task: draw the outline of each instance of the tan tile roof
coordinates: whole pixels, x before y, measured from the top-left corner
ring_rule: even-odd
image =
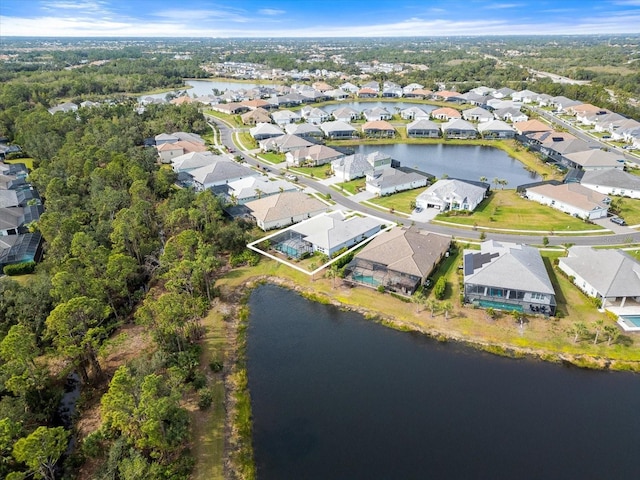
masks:
[[[326,205],[316,199],[301,192],[284,192],[284,193],[273,195],[246,203],[246,206],[251,210],[254,217],[266,223],[280,219],[294,217],[308,213],[319,212],[326,209]]]
[[[603,208],[607,206],[603,203],[607,196],[576,183],[568,183],[566,184],[555,185],[547,184],[541,185],[527,189],[528,191],[542,195],[546,197],[581,209],[586,211],[590,211],[596,208]]]
[[[395,128],[389,122],[382,120],[377,121],[373,121],[367,122],[362,125],[362,131],[371,130],[378,130],[395,131]]]
[[[551,131],[554,129],[547,124],[535,119],[521,122],[514,122],[513,127],[521,134],[531,133],[536,132],[542,132]]]

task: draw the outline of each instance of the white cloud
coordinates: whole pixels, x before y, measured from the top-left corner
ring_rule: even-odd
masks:
[[[494,10],[515,8],[519,8],[527,6],[525,4],[517,3],[493,3],[495,4],[490,4],[483,7],[482,8],[490,10]]]
[[[269,16],[276,16],[281,15],[287,13],[283,10],[269,8],[265,8],[263,9],[258,10],[258,13]]]
[[[640,12],[628,10],[621,14],[600,15],[589,18],[572,18],[570,23],[526,23],[515,20],[493,19],[475,19],[470,21],[413,18],[400,22],[364,25],[312,25],[286,29],[271,27],[263,22],[262,29],[257,29],[255,23],[248,30],[242,25],[244,17],[241,11],[223,10],[166,10],[155,13],[156,21],[150,16],[143,20],[119,17],[115,20],[104,18],[55,17],[51,16],[36,18],[0,17],[0,24],[3,28],[3,35],[10,36],[32,35],[69,37],[78,36],[150,37],[154,36],[177,37],[372,37],[484,35],[509,35],[562,34],[573,35],[598,33],[616,34],[637,32],[640,24]]]
[[[58,11],[70,10],[70,13],[76,13],[81,11],[94,13],[99,12],[107,12],[107,4],[105,1],[97,0],[67,1],[63,0],[42,2],[41,7],[44,9]]]

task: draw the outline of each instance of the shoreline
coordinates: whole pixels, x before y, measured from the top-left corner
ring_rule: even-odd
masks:
[[[418,333],[443,343],[454,342],[482,352],[514,359],[526,359],[554,363],[561,366],[603,371],[640,372],[640,361],[626,360],[587,353],[573,353],[547,349],[523,347],[511,343],[486,340],[466,336],[460,331],[423,326],[400,319],[374,308],[364,307],[343,302],[336,297],[310,285],[304,285],[292,279],[270,274],[264,275],[256,274],[237,282],[220,287],[220,302],[211,308],[224,312],[227,331],[225,350],[230,363],[224,367],[225,411],[225,478],[255,478],[256,474],[252,443],[252,420],[250,394],[247,381],[246,350],[247,342],[246,333],[251,312],[246,304],[251,293],[262,285],[269,284],[288,289],[311,301],[334,306],[342,310],[356,312],[362,315],[364,319],[375,322],[393,330]]]

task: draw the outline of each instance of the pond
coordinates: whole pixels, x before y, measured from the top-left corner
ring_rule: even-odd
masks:
[[[397,115],[402,110],[412,107],[417,107],[428,113],[439,107],[432,105],[424,104],[420,103],[379,101],[371,102],[344,101],[339,103],[319,107],[328,113],[330,113],[339,108],[348,107],[360,112],[377,107],[384,108],[392,115]]]
[[[639,412],[640,378],[632,374],[596,372],[527,360],[512,360],[478,352],[456,344],[444,344],[417,334],[398,332],[365,320],[358,314],[311,302],[285,289],[266,284],[251,293],[247,353],[249,383],[254,424],[254,451],[259,480],[293,478],[316,479],[561,479],[637,479],[640,459],[632,447],[640,442],[640,417]]]
[[[519,185],[526,184],[541,180],[540,176],[534,172],[527,171],[522,163],[511,157],[503,151],[497,148],[480,146],[436,144],[426,145],[400,143],[388,145],[362,145],[356,148],[356,152],[365,154],[376,151],[380,151],[399,161],[403,167],[413,168],[433,175],[441,179],[445,174],[450,177],[477,181],[482,177],[486,177],[490,183],[495,178],[505,179],[508,183],[506,188],[514,188]]]
[[[263,84],[214,80],[216,81],[198,80],[186,80],[185,85],[191,88],[184,88],[162,93],[141,96],[140,99],[147,98],[147,97],[164,99],[169,94],[178,95],[185,91],[192,97],[197,96],[213,95],[213,90],[216,89],[222,92],[229,90],[251,89],[260,86],[269,87],[276,86],[273,84]]]

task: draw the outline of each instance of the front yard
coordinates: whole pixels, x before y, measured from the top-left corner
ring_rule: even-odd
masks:
[[[601,230],[605,233],[604,229],[597,225],[588,223],[557,210],[530,200],[524,199],[513,190],[495,190],[489,195],[471,215],[457,216],[446,213],[437,215],[434,221],[439,221],[463,225],[483,227],[491,229],[504,229],[538,231],[545,233],[550,233],[572,232],[586,230]]]

